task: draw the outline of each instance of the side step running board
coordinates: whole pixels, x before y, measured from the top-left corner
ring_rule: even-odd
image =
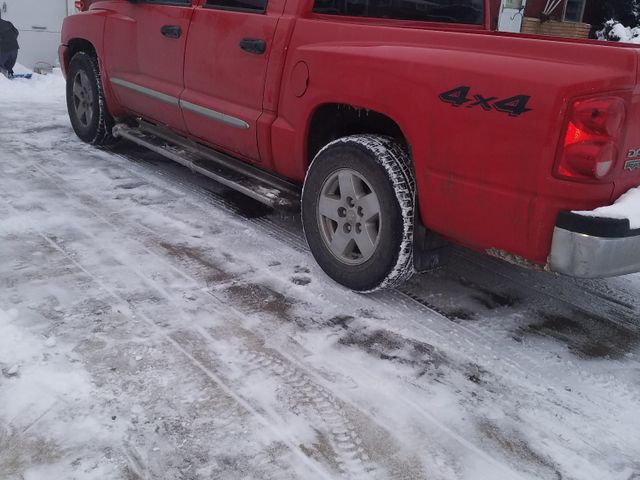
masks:
[[[124,138],[153,151],[212,179],[230,188],[238,191],[270,207],[297,211],[300,207],[300,186],[257,168],[244,162],[175,134],[169,130],[140,120],[138,127],[132,127],[126,124],[117,124],[113,129],[113,136]]]

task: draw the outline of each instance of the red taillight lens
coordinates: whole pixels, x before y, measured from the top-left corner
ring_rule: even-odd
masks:
[[[616,97],[604,98],[574,102],[572,120],[579,129],[588,131],[597,134],[611,136],[618,136],[624,122],[625,116],[625,105],[623,99]]]
[[[618,159],[618,145],[625,118],[625,102],[619,97],[604,97],[593,99],[576,101],[571,108],[562,150],[556,172],[561,177],[579,181],[605,181],[612,172]]]
[[[566,146],[563,157],[563,161],[560,165],[559,173],[568,177],[574,177],[577,175],[591,179],[595,179],[599,180],[604,178],[610,173],[615,163],[618,151],[616,145],[610,142],[606,144],[586,142],[581,142]]]

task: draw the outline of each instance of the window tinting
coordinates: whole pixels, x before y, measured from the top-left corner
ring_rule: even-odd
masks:
[[[267,0],[207,0],[205,4],[206,7],[216,8],[230,10],[235,10],[255,12],[262,13],[266,10]]]
[[[484,6],[484,0],[315,0],[313,11],[317,13],[349,16],[382,18],[406,20],[471,24],[483,24]]]

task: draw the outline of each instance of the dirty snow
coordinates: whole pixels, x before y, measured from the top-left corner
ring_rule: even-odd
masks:
[[[620,219],[628,219],[630,224],[630,229],[640,229],[640,186],[630,190],[621,196],[611,205],[598,208],[592,211],[575,211],[575,213],[586,216]]]
[[[448,267],[416,278],[402,289],[366,296],[350,293],[330,282],[312,261],[302,239],[299,218],[277,214],[154,155],[124,144],[111,152],[86,146],[74,138],[65,111],[64,82],[58,74],[0,84],[0,479],[415,479],[472,480],[557,479],[630,480],[640,477],[640,277],[636,275],[605,280],[582,281],[526,270],[459,248]]]

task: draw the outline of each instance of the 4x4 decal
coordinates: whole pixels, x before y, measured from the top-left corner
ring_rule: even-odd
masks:
[[[532,110],[526,106],[531,97],[527,95],[518,95],[500,100],[497,96],[486,96],[479,94],[474,94],[469,98],[471,87],[465,86],[460,86],[439,95],[440,100],[455,107],[460,107],[464,105],[468,108],[479,107],[486,111],[490,111],[494,109],[499,112],[505,113],[514,118]]]

